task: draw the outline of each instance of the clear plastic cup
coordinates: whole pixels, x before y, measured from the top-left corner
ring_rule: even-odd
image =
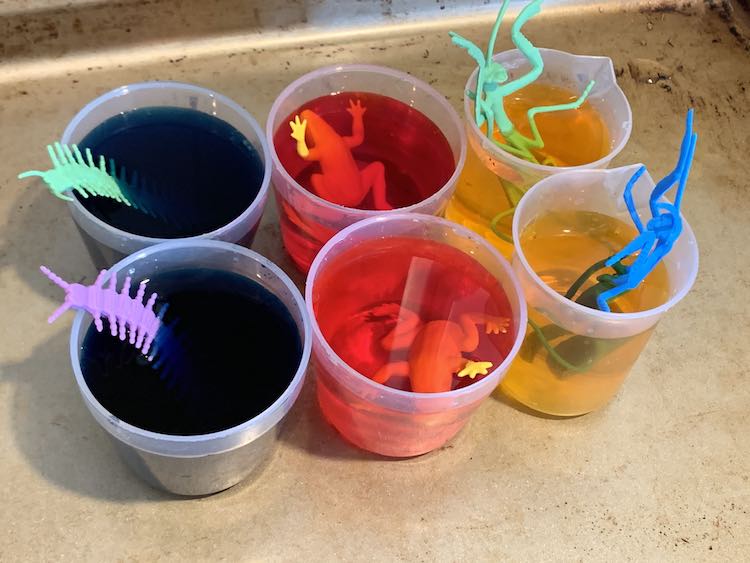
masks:
[[[303,385],[311,351],[311,325],[299,290],[283,271],[267,259],[252,251],[227,242],[191,239],[164,243],[149,247],[120,261],[109,269],[110,273],[125,272],[133,278],[135,284],[156,274],[187,268],[210,268],[240,274],[262,285],[277,296],[288,309],[297,326],[303,347],[299,368],[284,393],[262,413],[235,427],[209,434],[186,436],[162,434],[141,429],[117,418],[102,406],[90,390],[84,378],[80,364],[83,340],[93,322],[91,316],[83,312],[77,313],[72,327],[70,349],[73,371],[85,404],[95,419],[109,434],[124,460],[133,471],[152,486],[180,495],[206,495],[226,489],[238,483],[269,459],[277,442],[281,422],[296,400]]]
[[[175,82],[154,81],[121,86],[96,98],[79,111],[66,128],[60,141],[64,144],[79,143],[91,131],[109,118],[118,114],[145,107],[171,107],[188,108],[212,115],[231,125],[244,135],[256,151],[264,166],[264,175],[257,195],[248,207],[237,217],[229,223],[213,231],[189,238],[222,240],[249,247],[252,243],[266,203],[270,178],[270,154],[261,128],[253,116],[235,102],[223,95],[208,89],[193,85]],[[106,268],[125,257],[146,247],[170,240],[182,240],[149,237],[127,232],[109,225],[88,211],[77,199],[67,203],[70,212],[97,269]]]
[[[469,147],[464,168],[453,197],[447,206],[446,217],[473,230],[489,240],[510,260],[514,245],[509,241],[512,216],[508,217],[496,227],[505,235],[505,239],[498,236],[490,226],[493,218],[510,207],[502,185],[516,193],[523,193],[543,178],[566,171],[606,168],[627,143],[632,130],[632,112],[626,97],[618,85],[612,61],[606,57],[577,55],[550,49],[539,49],[544,63],[544,70],[537,83],[555,85],[581,93],[591,79],[597,81],[587,99],[600,115],[607,126],[611,139],[611,151],[599,160],[579,166],[557,167],[532,163],[502,150],[482,132],[475,122],[473,102],[464,94],[464,115]],[[516,49],[497,53],[492,59],[507,68],[510,80],[529,71],[528,60]],[[466,83],[464,91],[475,90],[478,70],[476,68]]]
[[[515,248],[512,265],[521,282],[529,309],[529,319],[553,338],[557,355],[576,369],[568,368],[545,348],[533,328],[529,326],[524,344],[500,387],[505,393],[536,411],[559,416],[573,416],[587,413],[602,407],[615,395],[632,366],[641,353],[661,317],[684,298],[694,283],[698,269],[698,251],[696,239],[690,226],[683,218],[683,230],[671,251],[664,259],[668,287],[666,300],[657,307],[634,313],[605,312],[587,307],[566,298],[549,287],[529,265],[520,236],[531,221],[548,212],[591,211],[612,217],[633,225],[622,196],[627,183],[640,164],[608,170],[587,170],[560,173],[542,180],[525,195],[516,210],[513,225]],[[647,172],[640,177],[633,190],[635,204],[644,222],[650,215],[648,201],[655,184]],[[559,268],[566,268],[565,258],[561,257]]]
[[[312,264],[306,287],[306,303],[313,330],[313,362],[317,379],[317,396],[322,412],[343,437],[360,448],[386,456],[405,457],[420,455],[440,447],[459,432],[479,405],[497,386],[520,348],[527,320],[525,304],[520,286],[508,262],[485,240],[460,226],[440,218],[418,214],[386,214],[364,220],[344,229],[327,242]],[[504,360],[484,378],[462,388],[440,393],[416,393],[393,388],[377,383],[346,364],[325,339],[315,315],[314,297],[317,279],[338,256],[364,241],[397,236],[437,241],[470,255],[498,280],[507,296],[512,311],[513,344]]]
[[[455,186],[464,162],[466,150],[466,137],[459,116],[442,95],[425,83],[405,73],[388,68],[370,65],[340,65],[318,69],[294,81],[279,94],[270,111],[266,127],[266,133],[273,163],[272,181],[279,213],[283,243],[298,268],[307,273],[315,256],[326,241],[338,231],[357,221],[385,213],[412,212],[434,215],[442,214]],[[273,141],[274,136],[280,126],[287,126],[287,119],[290,114],[304,104],[319,97],[343,92],[367,92],[387,96],[402,102],[421,112],[437,126],[446,138],[451,148],[455,163],[455,170],[446,183],[431,196],[415,204],[392,211],[362,210],[330,203],[307,190],[294,180],[281,163]]]

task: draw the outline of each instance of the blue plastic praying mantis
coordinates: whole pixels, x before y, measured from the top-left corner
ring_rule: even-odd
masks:
[[[503,99],[535,81],[543,72],[544,64],[540,52],[522,33],[522,28],[529,19],[540,12],[542,0],[534,0],[524,8],[512,25],[511,34],[512,41],[530,63],[531,70],[518,78],[508,81],[509,77],[507,70],[493,60],[493,52],[498,31],[511,0],[504,0],[492,30],[486,54],[472,42],[453,32],[450,35],[453,43],[466,49],[468,53],[477,63],[479,68],[475,93],[468,90],[466,94],[475,101],[475,121],[479,127],[487,123],[487,137],[509,153],[534,163],[540,163],[531,150],[544,148],[544,141],[538,129],[535,118],[539,114],[580,108],[593,88],[595,81],[590,81],[579,98],[571,103],[536,107],[529,109],[527,115],[533,138],[526,137],[517,130],[509,118],[504,107]],[[494,138],[495,123],[507,142],[503,143]],[[548,156],[540,164],[557,165],[556,161]]]
[[[623,197],[631,217],[639,235],[621,250],[610,257],[593,265],[577,280],[566,294],[567,298],[572,299],[582,285],[591,275],[605,267],[612,267],[615,274],[604,274],[597,277],[598,283],[582,293],[577,302],[590,306],[595,303],[597,308],[606,312],[610,311],[609,301],[637,287],[656,266],[663,257],[669,253],[682,230],[680,208],[695,150],[697,135],[693,130],[693,110],[689,109],[686,119],[686,130],[682,141],[679,159],[675,169],[657,183],[649,197],[649,208],[652,215],[645,227],[636,209],[632,194],[633,186],[647,169],[642,165],[631,178],[625,188]],[[676,184],[677,186],[674,203],[660,199]],[[623,264],[623,259],[633,258],[632,264],[628,265]]]

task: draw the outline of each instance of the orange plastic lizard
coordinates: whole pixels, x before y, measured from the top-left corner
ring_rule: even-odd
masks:
[[[394,329],[381,340],[381,345],[388,351],[408,350],[408,360],[388,363],[381,367],[371,379],[382,384],[394,376],[408,376],[413,392],[425,393],[450,391],[453,374],[463,377],[468,375],[472,380],[479,374],[486,375],[492,366],[492,362],[477,362],[463,358],[462,353],[475,351],[479,344],[479,333],[476,326],[484,323],[487,334],[506,333],[510,322],[508,318],[490,316],[480,313],[468,313],[460,315],[458,322],[439,320],[422,323],[418,314],[395,303],[388,303],[374,308],[371,313],[372,317],[393,316],[398,315],[398,321]]]
[[[386,199],[385,168],[381,162],[372,162],[360,170],[350,150],[360,145],[364,140],[364,129],[363,116],[366,110],[359,101],[349,100],[349,107],[346,111],[352,115],[352,136],[342,137],[324,120],[311,110],[303,110],[299,116],[289,123],[292,130],[291,137],[297,141],[297,153],[305,160],[319,162],[322,174],[311,175],[312,187],[316,194],[330,202],[349,207],[357,207],[372,190],[375,207],[380,210],[388,210],[393,208]],[[314,147],[308,147],[305,139],[307,131]]]

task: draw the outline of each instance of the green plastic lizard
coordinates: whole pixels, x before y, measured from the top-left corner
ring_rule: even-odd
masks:
[[[522,27],[530,18],[540,12],[542,0],[534,0],[524,8],[512,25],[511,34],[512,41],[531,64],[531,71],[509,82],[507,69],[493,60],[494,46],[501,22],[511,0],[504,0],[492,30],[486,54],[472,42],[453,32],[450,32],[452,42],[466,50],[479,66],[476,92],[467,91],[467,95],[475,101],[475,119],[478,127],[487,122],[487,136],[507,152],[534,163],[540,163],[531,150],[544,148],[544,142],[534,119],[539,114],[579,108],[585,101],[596,81],[591,80],[579,98],[570,103],[536,107],[528,109],[527,116],[533,137],[526,137],[517,130],[506,113],[503,102],[504,98],[514,93],[535,81],[542,73],[544,65],[540,52],[522,33]],[[493,137],[495,123],[507,142],[503,143]],[[515,207],[522,194],[515,194],[510,204]],[[555,165],[554,161],[548,157],[540,164]]]

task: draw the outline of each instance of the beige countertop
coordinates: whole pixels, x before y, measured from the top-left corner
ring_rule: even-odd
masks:
[[[445,34],[451,26],[476,41],[485,40],[493,15],[388,25],[326,39],[319,28],[293,36],[281,32],[268,41],[240,33],[208,40],[173,37],[168,44],[120,44],[101,52],[84,51],[33,59],[33,48],[0,63],[0,484],[0,560],[298,560],[585,560],[746,560],[750,554],[750,229],[750,60],[743,22],[699,2],[693,8],[551,10],[528,25],[528,34],[540,46],[612,57],[634,112],[634,134],[615,164],[645,162],[657,178],[674,166],[687,107],[695,107],[699,142],[683,209],[701,245],[701,271],[691,294],[663,320],[617,397],[602,411],[569,420],[542,419],[519,410],[499,395],[487,400],[461,434],[441,450],[410,460],[390,461],[360,452],[344,443],[322,419],[314,400],[312,378],[289,416],[273,459],[259,478],[208,498],[183,500],[152,490],[129,472],[80,399],[67,358],[71,314],[49,327],[45,320],[61,296],[37,271],[40,264],[50,265],[63,276],[91,279],[96,274],[64,204],[41,189],[15,180],[17,172],[47,165],[43,145],[57,139],[73,114],[90,99],[120,84],[150,79],[181,80],[214,88],[246,106],[262,123],[276,95],[294,78],[317,67],[338,62],[368,62],[406,70],[438,87],[458,109],[470,65],[464,51],[450,46]],[[303,282],[283,253],[274,209],[269,205],[254,247]],[[651,85],[647,79],[660,71],[671,78]]]

